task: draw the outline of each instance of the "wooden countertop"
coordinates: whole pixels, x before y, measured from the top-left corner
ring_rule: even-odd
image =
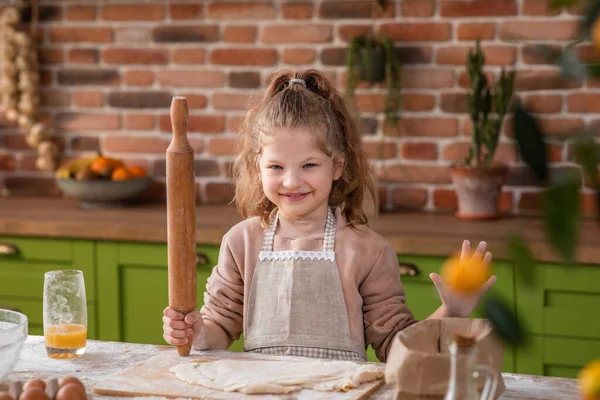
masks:
[[[29,336],[26,342],[20,358],[14,370],[8,376],[9,383],[16,380],[26,381],[35,378],[41,379],[58,378],[69,375],[77,377],[85,384],[89,392],[94,385],[123,370],[145,361],[161,352],[168,351],[175,352],[174,347],[164,346],[98,341],[88,341],[86,354],[80,358],[68,360],[54,360],[46,356],[43,337],[39,336]],[[500,400],[514,400],[519,399],[538,400],[562,400],[579,399],[577,388],[577,380],[572,379],[502,373],[506,389]],[[369,397],[370,400],[393,400],[395,396],[395,389],[393,385],[386,384]],[[197,357],[202,354],[221,357],[227,357],[233,354],[225,351],[212,351],[204,352],[192,351],[191,356]],[[249,359],[264,358],[263,355],[248,353],[235,353],[235,356]],[[120,397],[110,397],[93,394],[93,398],[97,400],[109,400],[124,399]],[[167,400],[163,397],[154,396],[151,400]]]
[[[143,204],[121,208],[85,210],[80,208],[77,201],[63,199],[41,198],[9,198],[0,198],[0,234],[5,236],[16,235],[126,241],[167,242],[166,209],[165,204]],[[526,237],[538,261],[560,261],[546,241],[542,219],[535,217],[507,217],[496,220],[482,221],[460,220],[450,213],[396,212],[382,214],[370,220],[370,226],[389,240],[397,252],[403,254],[447,256],[459,250],[463,239],[470,239],[474,244],[482,240],[487,241],[495,259],[506,258],[505,239],[510,232],[519,232]],[[227,230],[242,219],[233,206],[196,206],[196,239],[198,243],[219,245]],[[592,219],[583,219],[577,258],[580,264],[600,264],[600,223]]]

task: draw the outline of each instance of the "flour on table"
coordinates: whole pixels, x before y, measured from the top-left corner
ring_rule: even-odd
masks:
[[[186,363],[177,365],[170,368],[171,372],[175,373],[177,378],[188,383],[226,392],[239,392],[247,394],[275,394],[288,393],[304,389],[309,389],[321,391],[347,391],[359,387],[361,383],[368,382],[383,378],[385,371],[372,364],[360,364],[348,361],[324,361],[318,360],[306,362],[280,361],[252,361],[223,359],[215,361]]]

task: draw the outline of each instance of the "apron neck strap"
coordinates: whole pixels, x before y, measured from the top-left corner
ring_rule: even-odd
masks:
[[[334,252],[336,220],[335,216],[328,206],[328,210],[324,235],[323,250],[325,252]],[[272,251],[273,247],[275,233],[279,216],[279,211],[277,211],[271,220],[265,233],[262,246],[261,251]]]

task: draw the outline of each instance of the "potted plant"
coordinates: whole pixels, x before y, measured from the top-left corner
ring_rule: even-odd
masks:
[[[458,201],[458,209],[457,216],[461,218],[478,219],[496,218],[499,214],[498,207],[498,199],[508,171],[508,166],[502,163],[494,162],[494,157],[502,130],[502,125],[512,98],[514,89],[514,71],[506,73],[503,68],[500,77],[492,87],[483,71],[485,63],[485,57],[480,47],[479,37],[476,42],[475,51],[469,50],[466,65],[470,82],[471,89],[467,96],[467,104],[472,123],[472,142],[467,156],[464,161],[451,166],[451,176],[456,189]]]

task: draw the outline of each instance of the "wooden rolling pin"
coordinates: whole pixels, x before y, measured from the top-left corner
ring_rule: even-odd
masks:
[[[187,139],[188,105],[185,97],[173,97],[170,111],[173,133],[172,140],[166,151],[167,224],[168,246],[168,282],[169,306],[176,311],[186,314],[197,307],[195,215],[195,186],[194,153]],[[186,345],[177,346],[178,355],[183,356],[189,356],[192,343],[191,337]]]

